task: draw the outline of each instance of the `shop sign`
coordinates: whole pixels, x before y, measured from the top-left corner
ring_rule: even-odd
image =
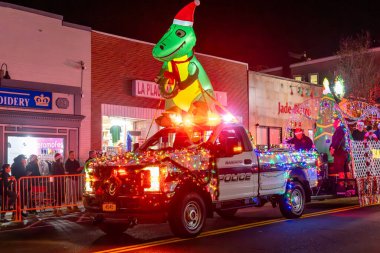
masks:
[[[163,97],[161,97],[158,85],[154,82],[139,80],[133,80],[132,83],[132,95],[138,97],[143,97],[156,99],[160,99]],[[227,92],[215,91],[214,92],[215,97],[223,106],[227,106]]]
[[[32,91],[15,89],[7,88],[0,88],[0,106],[13,107],[21,108],[36,109],[43,109],[52,110],[52,93],[50,92]]]
[[[140,80],[133,80],[132,83],[132,95],[138,97],[143,97],[157,99],[161,99],[159,88],[157,84],[153,82]]]
[[[301,107],[300,104],[296,104],[292,107],[287,101],[285,105],[280,102],[278,102],[278,114],[289,114],[294,113],[302,115],[311,116],[311,110],[308,108]]]

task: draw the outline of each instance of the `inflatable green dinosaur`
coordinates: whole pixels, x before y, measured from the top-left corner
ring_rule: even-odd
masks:
[[[199,1],[194,1],[185,6],[175,17],[173,23],[168,30],[153,49],[152,53],[154,58],[164,63],[159,74],[155,81],[158,83],[161,95],[165,99],[165,108],[167,113],[171,112],[183,115],[192,115],[194,123],[202,124],[206,123],[209,112],[216,113],[214,103],[215,99],[213,99],[214,94],[212,85],[205,71],[194,54],[193,49],[196,43],[196,37],[193,28],[193,19],[195,8],[199,5]],[[164,115],[155,120],[160,126],[168,126],[172,124],[169,118]]]

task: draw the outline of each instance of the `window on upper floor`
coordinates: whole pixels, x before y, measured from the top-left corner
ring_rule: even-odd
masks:
[[[298,75],[294,75],[293,78],[294,76],[294,80],[299,81],[303,81],[302,78],[302,76]]]
[[[310,73],[309,78],[310,83],[317,84],[318,84],[318,80],[319,82],[318,78],[318,74],[311,74]]]

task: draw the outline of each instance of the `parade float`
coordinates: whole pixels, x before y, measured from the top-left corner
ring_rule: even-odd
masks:
[[[287,135],[290,136],[292,129],[306,121],[315,122],[315,127],[314,142],[316,150],[320,153],[323,158],[323,162],[319,167],[318,177],[319,181],[317,188],[313,189],[313,198],[320,199],[342,196],[351,197],[349,196],[359,195],[359,202],[362,206],[380,203],[380,180],[380,143],[374,132],[380,122],[380,105],[373,101],[370,103],[357,100],[344,98],[344,81],[338,77],[332,85],[326,78],[323,83],[324,87],[322,97],[312,98],[299,105],[292,113],[289,119],[287,129]],[[330,153],[329,149],[331,144],[331,140],[335,130],[333,126],[334,118],[339,118],[345,130],[345,149],[349,154],[347,162],[349,170],[346,174],[342,168],[334,168],[334,158]],[[354,129],[357,122],[361,122],[372,129],[366,133],[363,141],[357,141],[353,140],[351,133]],[[308,108],[309,114],[302,114],[302,108]]]
[[[261,207],[268,202],[274,207],[279,206],[281,212],[285,218],[297,218],[302,216],[306,203],[311,201],[311,188],[317,186],[318,154],[314,151],[296,151],[289,149],[281,149],[264,152],[256,151],[248,132],[236,119],[233,115],[214,98],[212,85],[205,71],[193,51],[196,40],[193,25],[195,8],[199,5],[199,1],[194,1],[185,6],[175,17],[173,23],[153,49],[154,58],[164,63],[156,80],[165,103],[165,111],[154,119],[162,128],[133,152],[111,156],[103,156],[88,162],[86,166],[86,181],[84,197],[84,206],[88,215],[93,217],[96,224],[107,234],[121,233],[139,223],[149,223],[168,222],[173,233],[181,237],[193,237],[198,235],[205,225],[205,218],[213,216],[214,211],[221,217],[232,217],[239,209],[249,207]]]

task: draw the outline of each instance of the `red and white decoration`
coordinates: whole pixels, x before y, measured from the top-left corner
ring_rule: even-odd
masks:
[[[198,6],[200,5],[200,1],[198,0],[194,0],[194,1],[190,3],[184,7],[178,12],[173,21],[173,24],[192,27],[194,22],[194,13],[196,6]]]
[[[352,147],[354,170],[353,170],[355,179],[356,178],[359,196],[359,202],[361,206],[371,205],[376,204],[380,204],[380,142],[375,140],[365,141],[352,141]]]

